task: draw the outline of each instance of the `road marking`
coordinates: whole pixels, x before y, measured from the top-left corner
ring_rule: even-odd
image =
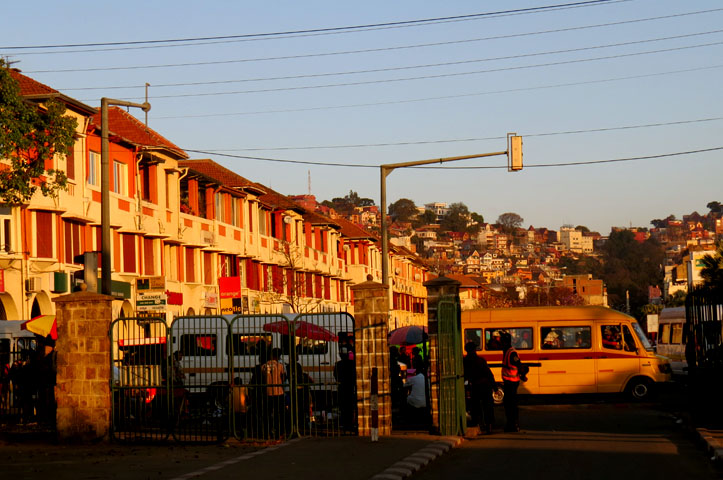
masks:
[[[249,460],[257,456],[277,450],[282,447],[300,441],[302,438],[298,438],[280,444],[252,452],[214,464],[192,472],[181,475],[170,480],[185,480],[196,477],[199,477],[207,473],[215,471],[242,461]]]

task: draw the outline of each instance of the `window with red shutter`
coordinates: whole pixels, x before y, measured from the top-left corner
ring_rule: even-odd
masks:
[[[36,214],[36,256],[40,258],[53,258],[53,213],[38,211]]]

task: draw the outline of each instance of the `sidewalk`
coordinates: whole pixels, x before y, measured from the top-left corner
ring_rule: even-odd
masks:
[[[711,460],[719,464],[723,464],[723,430],[715,430],[704,428],[696,428],[695,430],[705,446],[707,451],[711,457]]]
[[[231,439],[221,445],[189,446],[175,444],[163,445],[124,445],[109,443],[93,445],[55,445],[44,442],[32,442],[0,441],[0,471],[9,478],[52,478],[56,480],[79,480],[100,478],[118,480],[129,480],[138,478],[219,480],[236,479],[241,472],[255,479],[304,479],[343,478],[347,480],[399,480],[409,476],[463,441],[460,437],[442,437],[419,433],[406,433],[383,437],[373,444],[368,437],[304,438],[276,444],[250,445]]]

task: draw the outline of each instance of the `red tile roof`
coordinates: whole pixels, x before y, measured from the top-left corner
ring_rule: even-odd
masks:
[[[138,146],[163,149],[172,153],[183,159],[187,159],[188,155],[180,148],[150,128],[146,127],[142,122],[132,115],[121,108],[116,106],[111,106],[108,110],[109,131],[129,142]],[[91,124],[100,131],[101,125],[101,113],[97,112],[91,119]]]
[[[341,232],[344,237],[351,239],[369,239],[378,242],[379,238],[373,234],[367,231],[350,221],[342,217],[340,217],[334,220],[341,228]]]
[[[33,79],[22,74],[15,69],[10,69],[10,75],[20,85],[20,94],[24,96],[37,95],[47,95],[61,93],[56,90]]]
[[[186,168],[218,182],[224,186],[230,188],[250,188],[256,193],[264,193],[265,189],[261,188],[253,182],[245,178],[209,159],[196,159],[192,160],[183,160],[179,161],[179,167]]]
[[[21,73],[16,69],[9,69],[11,77],[18,83],[20,90],[20,95],[27,98],[35,98],[46,99],[52,97],[57,98],[67,105],[75,107],[75,109],[87,114],[92,114],[97,110],[61,93],[60,92]]]

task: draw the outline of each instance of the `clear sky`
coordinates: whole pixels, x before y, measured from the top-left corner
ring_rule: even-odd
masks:
[[[525,170],[510,174],[505,168],[397,170],[387,178],[388,201],[409,197],[418,205],[430,202],[462,202],[492,222],[503,212],[517,212],[528,225],[558,229],[562,224],[585,225],[606,235],[612,226],[648,226],[651,219],[704,211],[709,201],[723,201],[723,150],[576,166],[538,167],[534,165],[626,159],[723,148],[723,4],[718,0],[648,0],[608,1],[593,5],[545,9],[539,7],[568,4],[572,1],[490,0],[485,2],[408,0],[353,2],[297,0],[266,2],[156,1],[92,2],[43,0],[17,3],[3,12],[0,51],[27,75],[97,108],[101,96],[142,102],[145,82],[151,83],[149,125],[181,148],[215,153],[188,152],[192,158],[211,158],[245,177],[292,196],[310,191],[321,201],[353,192],[380,201],[380,164],[504,151],[508,131],[523,135]],[[183,42],[51,49],[52,45],[190,39]],[[447,164],[451,167],[506,167],[505,156]],[[293,164],[222,156],[218,154],[364,166],[360,167]],[[199,41],[192,39],[222,36],[234,38]],[[445,21],[403,23],[444,17]],[[33,50],[7,47],[49,46]],[[369,28],[342,28],[397,23]],[[535,9],[504,14],[494,12]]]

